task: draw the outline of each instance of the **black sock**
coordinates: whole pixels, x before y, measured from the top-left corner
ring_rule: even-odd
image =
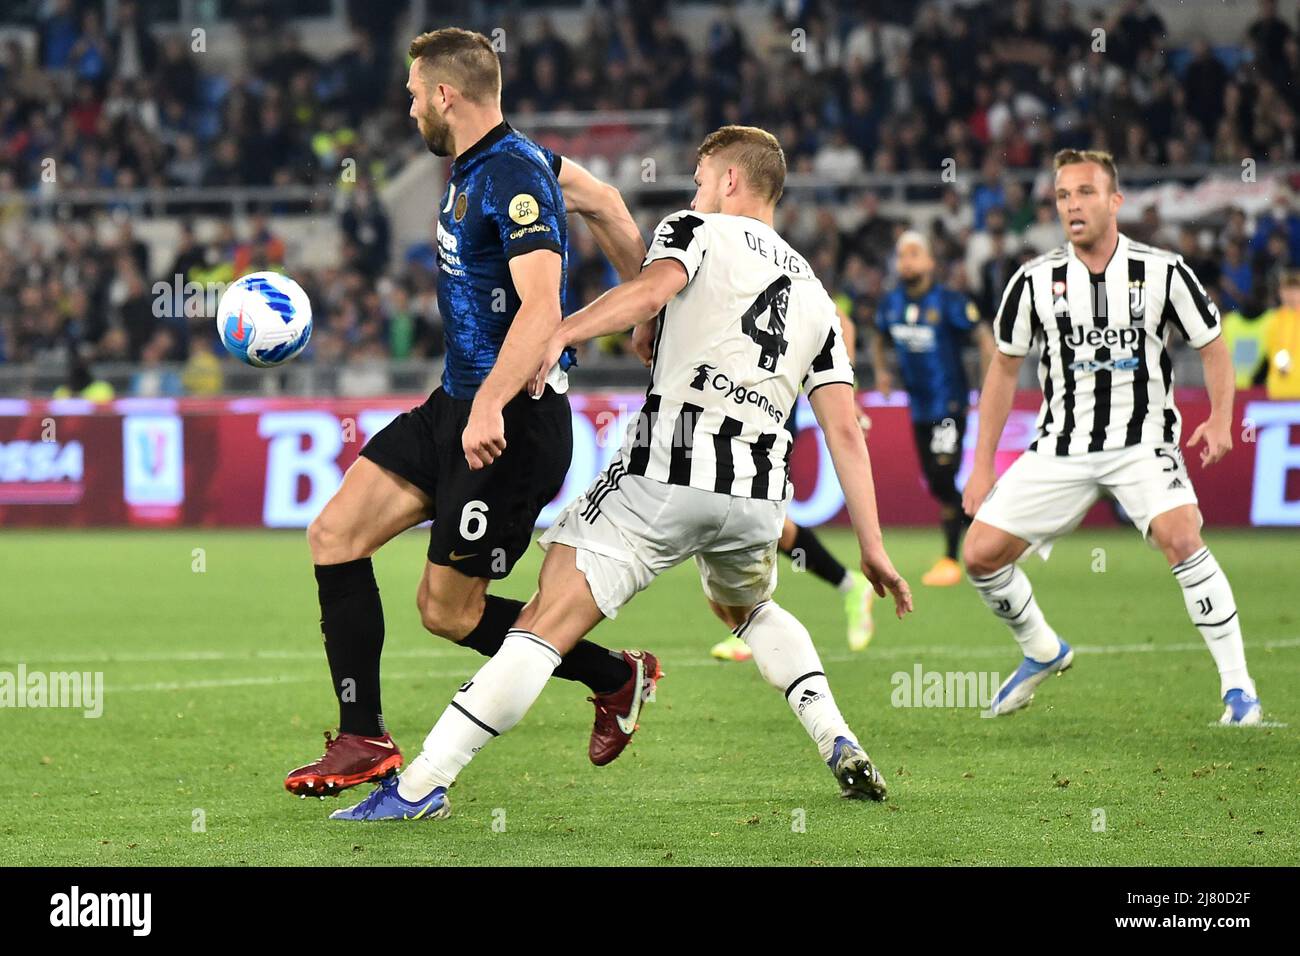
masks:
[[[963,531],[973,520],[966,515],[959,504],[946,504],[941,507],[941,525],[945,541],[946,556],[953,560],[958,560],[960,538]]]
[[[631,677],[632,671],[620,654],[615,654],[600,645],[585,640],[579,642],[564,658],[552,675],[562,679],[584,683],[595,693],[606,693],[618,689]],[[489,657],[493,656],[500,648],[508,631],[514,624],[524,606],[522,602],[493,595],[487,595],[482,617],[472,632],[459,643]]]
[[[945,554],[949,559],[957,560],[958,546],[963,524],[960,517],[955,515],[945,516],[942,520],[942,526],[945,543]]]
[[[314,566],[321,611],[321,628],[335,692],[339,700],[340,715],[339,732],[371,736],[385,734],[380,693],[380,661],[384,640],[384,621],[381,601],[370,557],[338,564]]]
[[[524,607],[524,603],[516,600],[504,598],[489,594],[485,598],[485,607],[479,622],[471,632],[459,643],[463,646],[471,648],[487,657],[492,657],[501,647],[507,632],[514,624]]]
[[[563,659],[552,675],[568,680],[584,683],[596,694],[610,693],[619,689],[632,677],[633,671],[620,654],[588,640],[582,640]]]
[[[783,552],[792,557],[797,552],[801,553],[806,568],[818,577],[836,587],[840,586],[848,572],[830,553],[811,530],[801,526],[797,526],[795,539],[790,550]]]

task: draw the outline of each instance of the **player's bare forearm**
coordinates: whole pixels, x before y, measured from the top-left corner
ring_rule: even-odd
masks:
[[[646,252],[646,246],[638,228],[619,196],[618,201],[625,218],[602,218],[583,217],[598,246],[613,265],[623,283],[629,281],[637,275]]]
[[[855,360],[857,343],[856,328],[851,318],[837,307],[837,315],[839,319],[842,339],[844,344],[845,350],[851,361]]]
[[[1201,349],[1199,353],[1203,364],[1205,383],[1211,406],[1211,418],[1227,426],[1231,426],[1235,393],[1235,375],[1227,346],[1220,336]]]
[[[650,264],[633,279],[607,291],[589,305],[567,317],[560,325],[540,354],[540,361],[534,367],[530,391],[534,395],[540,395],[546,375],[565,349],[597,337],[623,331],[651,320],[662,310],[665,304],[686,285],[685,269],[676,260],[660,260]]]
[[[855,420],[839,421],[828,431],[823,425],[826,443],[844,494],[847,509],[861,548],[865,552],[871,548],[880,546],[883,542],[874,490],[869,453],[860,427]]]
[[[892,594],[899,618],[912,609],[912,598],[907,582],[897,572],[885,551],[875,495],[869,454],[857,415],[857,407],[852,386],[842,383],[834,383],[815,388],[808,397],[825,437],[862,555],[862,569],[879,595]]]
[[[591,231],[598,246],[614,267],[623,283],[637,276],[646,251],[646,247],[640,232],[619,191],[611,185],[600,180],[566,156],[562,162],[558,180],[565,198],[566,208],[579,214]]]
[[[979,352],[979,377],[982,383],[987,377],[989,368],[997,352],[996,344],[990,327],[982,321],[975,325],[976,342]]]
[[[511,323],[492,369],[481,385],[473,401],[467,423],[462,431],[462,446],[469,468],[476,470],[491,464],[506,448],[503,412],[504,406],[529,385],[542,355],[558,330],[562,319],[559,295],[561,260],[559,254],[549,249],[539,249],[514,257],[509,264],[512,280],[521,303]]]
[[[996,352],[991,361],[985,375],[980,395],[978,436],[974,465],[978,468],[994,469],[998,444],[1013,404],[1015,391],[1023,358]]]
[[[560,256],[550,250],[536,250],[510,260],[510,270],[521,304],[509,328],[493,367],[477,393],[474,404],[499,410],[527,385],[547,344],[560,327],[562,317],[559,298]]]
[[[875,380],[875,389],[887,398],[893,390],[893,383],[892,372],[889,366],[887,351],[889,344],[883,332],[873,326],[870,334],[867,338],[867,346]]]
[[[1235,392],[1235,376],[1228,348],[1220,336],[1200,349],[1206,386],[1211,406],[1211,416],[1196,428],[1188,442],[1189,447],[1201,446],[1201,462],[1204,467],[1220,461],[1232,448],[1232,421]]]
[[[492,369],[480,388],[475,399],[476,404],[480,402],[491,408],[500,409],[523,390],[528,383],[547,344],[562,326],[558,300],[554,303],[525,303],[521,305],[512,323]]]
[[[661,260],[650,265],[633,279],[607,291],[587,306],[570,315],[562,324],[559,337],[566,347],[605,335],[623,331],[653,319],[670,299],[685,285],[685,272],[675,261]]]
[[[1023,357],[1012,357],[997,350],[985,375],[980,395],[978,436],[974,464],[962,493],[963,511],[971,517],[975,516],[996,479],[996,451],[1013,403],[1015,390]]]

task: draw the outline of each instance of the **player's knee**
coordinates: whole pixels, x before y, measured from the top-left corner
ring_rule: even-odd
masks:
[[[318,515],[308,526],[307,535],[310,550],[314,564],[334,564],[341,563],[365,556],[356,552],[354,543],[341,525],[327,508]]]
[[[474,629],[478,619],[469,609],[462,607],[455,607],[435,599],[422,588],[417,594],[417,605],[424,628],[436,636],[455,642],[460,641]]]
[[[1171,564],[1175,564],[1188,558],[1204,545],[1198,529],[1188,525],[1181,526],[1166,530],[1163,535],[1157,537],[1157,544],[1165,554]]]
[[[748,607],[737,607],[722,605],[714,601],[709,600],[710,607],[716,617],[733,630],[745,622],[752,608]]]
[[[968,575],[978,577],[990,575],[1009,563],[977,530],[972,529],[962,543],[962,561]]]

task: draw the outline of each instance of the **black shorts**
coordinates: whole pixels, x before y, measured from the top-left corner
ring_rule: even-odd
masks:
[[[460,443],[473,401],[453,399],[440,387],[422,404],[398,416],[365,444],[360,454],[420,488],[434,502],[428,558],[433,564],[451,567],[470,577],[504,579],[529,546],[539,513],[561,491],[572,455],[572,423],[568,399],[549,388],[536,401],[523,392],[503,408],[506,449],[493,463],[477,471],[470,470]]]
[[[948,417],[939,421],[913,422],[915,440],[923,470],[927,477],[948,470],[956,473],[961,463],[966,420],[964,415]]]

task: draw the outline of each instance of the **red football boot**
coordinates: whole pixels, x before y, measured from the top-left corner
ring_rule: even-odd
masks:
[[[654,654],[643,651],[622,651],[623,658],[633,670],[633,674],[619,690],[587,698],[595,704],[595,719],[589,743],[589,759],[597,766],[607,765],[619,756],[628,744],[638,726],[637,722],[643,704],[654,700],[657,681],[664,675]]]
[[[335,739],[325,731],[326,749],[324,755],[314,762],[291,771],[285,780],[285,788],[296,795],[333,796],[343,790],[363,783],[376,782],[396,771],[402,763],[402,755],[396,744],[387,733],[375,738],[343,732]]]

